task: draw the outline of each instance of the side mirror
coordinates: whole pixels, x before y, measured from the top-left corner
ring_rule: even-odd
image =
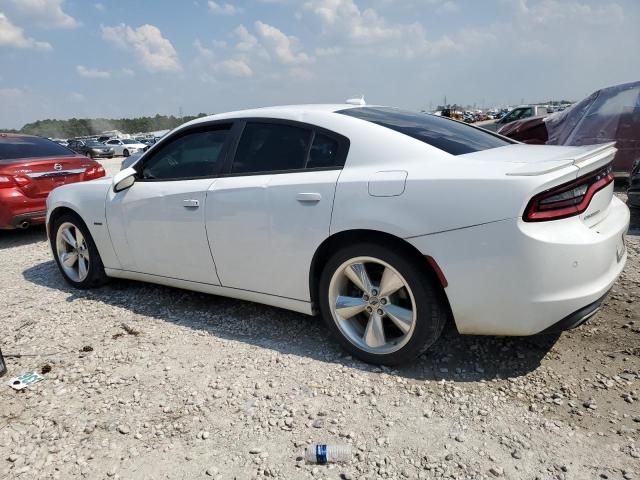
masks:
[[[117,173],[113,178],[113,189],[115,193],[120,192],[129,188],[135,183],[137,172],[134,168],[130,167]]]

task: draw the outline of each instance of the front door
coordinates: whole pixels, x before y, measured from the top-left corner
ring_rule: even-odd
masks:
[[[117,193],[110,191],[107,203],[107,219],[110,235],[123,269],[143,273],[210,284],[219,284],[205,229],[206,194],[218,173],[223,161],[229,136],[229,124],[180,132],[141,161],[138,178],[131,188]]]

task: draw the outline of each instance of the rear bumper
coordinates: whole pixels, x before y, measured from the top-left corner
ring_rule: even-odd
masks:
[[[583,324],[595,315],[600,309],[604,300],[608,295],[609,291],[603,297],[569,315],[558,322],[552,325],[540,333],[543,334],[557,333],[576,328]]]
[[[537,334],[555,326],[566,326],[581,320],[579,312],[599,301],[612,287],[625,265],[627,254],[621,239],[629,224],[629,209],[614,196],[606,218],[590,229],[577,217],[548,222],[527,223],[519,219],[510,219],[455,231],[415,238],[408,240],[424,254],[432,256],[441,268],[450,285],[445,289],[459,332],[465,334],[510,335],[516,336]]]
[[[0,189],[0,229],[12,229],[19,228],[22,223],[26,221],[31,224],[44,223],[46,216],[46,198],[32,198],[25,196],[18,188]]]
[[[17,215],[12,218],[8,227],[0,227],[0,228],[7,229],[26,228],[32,225],[45,223],[46,217],[46,210],[41,211],[37,211],[24,214]]]

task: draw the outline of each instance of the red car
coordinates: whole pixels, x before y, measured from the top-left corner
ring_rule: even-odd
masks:
[[[90,180],[105,176],[104,168],[97,162],[74,152],[56,143],[41,137],[0,133],[0,229],[26,228],[33,224],[44,223],[46,215],[46,200],[49,193],[55,188],[65,184]]]
[[[500,134],[525,143],[536,144],[579,146],[606,143],[615,141],[618,151],[613,161],[613,172],[616,177],[627,178],[630,174],[635,161],[640,159],[640,82],[633,82],[601,89],[561,112],[544,117],[534,117],[509,123],[499,130]]]

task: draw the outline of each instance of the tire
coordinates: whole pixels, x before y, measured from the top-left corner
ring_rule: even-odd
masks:
[[[92,152],[88,152],[87,155],[88,158],[93,159],[95,158],[93,153]]]
[[[53,221],[52,232],[50,240],[53,253],[56,263],[66,282],[75,288],[86,289],[97,287],[106,283],[107,279],[99,253],[88,229],[79,216],[69,213],[65,213]],[[64,230],[69,230],[75,242],[78,238],[78,231],[81,235],[81,247],[77,252],[69,241],[64,239]],[[66,250],[69,263],[65,264],[60,257],[66,253],[62,250]],[[81,262],[85,267],[81,272],[80,268]],[[77,257],[73,263],[73,255]]]
[[[436,342],[445,326],[449,311],[439,287],[427,272],[417,266],[415,260],[380,244],[361,243],[346,247],[338,251],[330,258],[322,272],[319,287],[319,302],[321,314],[330,331],[350,354],[368,363],[388,365],[397,365],[412,361]],[[359,272],[357,265],[364,265],[372,287],[360,297],[364,290],[358,287],[347,274],[353,264]],[[375,291],[377,287],[396,285],[402,285],[388,296],[382,291]],[[371,320],[375,313],[379,313],[380,322]],[[342,316],[338,311],[338,305],[342,306],[340,312],[349,312]],[[362,277],[355,274],[362,286]],[[359,311],[363,304],[367,305],[364,311]],[[383,283],[383,274],[388,279]],[[353,311],[359,312],[350,317]],[[392,291],[388,286],[385,291]],[[411,327],[408,321],[411,317]]]
[[[128,150],[129,149],[125,149],[123,152],[123,155],[126,157],[128,157],[130,154]]]

